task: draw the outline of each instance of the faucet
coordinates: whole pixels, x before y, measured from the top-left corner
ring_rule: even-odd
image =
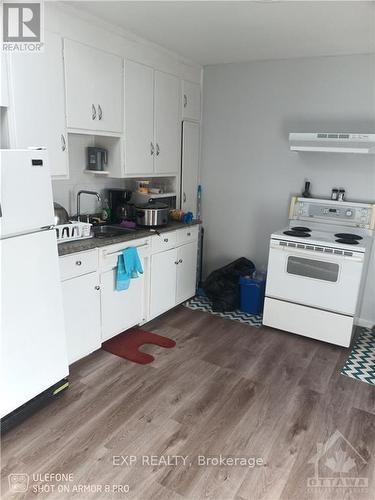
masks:
[[[96,196],[98,201],[100,202],[101,200],[101,196],[98,192],[86,190],[80,190],[77,194],[77,221],[80,221],[80,198],[81,194],[87,194]]]

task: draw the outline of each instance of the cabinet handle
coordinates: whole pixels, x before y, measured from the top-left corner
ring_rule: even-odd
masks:
[[[98,286],[95,286],[95,290],[100,290],[100,286],[96,285]]]
[[[163,241],[167,243],[169,240],[168,238],[164,238],[164,240]]]
[[[182,263],[183,261],[183,259],[179,259],[179,261],[177,262]]]
[[[160,148],[157,142],[156,147],[156,156],[159,156],[160,152]]]
[[[183,196],[183,203],[186,203],[186,198],[187,200],[186,194],[184,191]]]
[[[96,113],[97,115],[96,109],[94,104],[92,104],[92,120],[95,120],[96,118]]]
[[[155,152],[154,144],[151,142],[150,144],[150,148],[151,156],[153,156]]]
[[[98,106],[98,119],[101,120],[102,118],[103,112],[102,114],[102,109],[99,103]]]
[[[187,96],[188,95],[184,94],[184,108],[188,107],[187,106]]]
[[[179,265],[177,264],[180,262],[176,261],[174,263],[175,265]]]
[[[61,134],[61,148],[63,152],[66,150],[66,142],[65,138],[63,134]]]
[[[189,236],[190,238],[191,234],[190,231],[189,233],[188,231],[187,236]]]
[[[77,260],[75,264],[78,266],[81,266],[82,264],[82,263],[79,259],[78,262]]]

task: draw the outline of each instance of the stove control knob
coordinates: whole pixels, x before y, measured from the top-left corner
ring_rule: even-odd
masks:
[[[346,216],[349,217],[351,217],[353,213],[352,210],[348,209],[346,212]]]

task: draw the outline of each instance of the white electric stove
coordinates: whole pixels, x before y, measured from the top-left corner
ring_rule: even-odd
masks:
[[[375,219],[375,205],[360,203],[304,198],[292,198],[289,217],[289,227],[271,234],[266,292],[263,319],[265,325],[320,340],[347,347],[351,341],[354,322],[359,310],[373,238]]]

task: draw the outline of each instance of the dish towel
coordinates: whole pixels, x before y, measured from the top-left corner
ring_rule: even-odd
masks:
[[[143,269],[138,253],[137,248],[133,247],[129,247],[120,254],[118,258],[116,278],[116,290],[119,291],[127,290],[129,287],[131,279],[138,278],[138,273],[143,274]]]

